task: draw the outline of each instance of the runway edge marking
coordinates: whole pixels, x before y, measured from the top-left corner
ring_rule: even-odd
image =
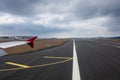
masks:
[[[48,63],[47,64],[43,64],[39,65],[29,66],[26,68],[21,67],[17,68],[11,68],[5,69],[1,69],[0,72],[10,71],[17,70],[27,69],[34,68],[42,67],[47,66],[54,65],[67,62],[71,60],[72,60],[71,56],[70,58],[60,61]],[[61,58],[62,60],[62,57]],[[5,63],[6,63],[6,62],[5,61]],[[15,65],[14,64],[14,66],[15,66]],[[26,66],[27,66],[27,65],[26,64]]]
[[[7,64],[17,66],[23,68],[32,68],[29,66],[25,65],[16,63],[10,62],[4,62]]]
[[[44,56],[44,58],[48,58],[55,59],[73,59],[70,57],[60,57],[56,56],[58,57],[52,56]]]
[[[81,80],[80,75],[79,67],[77,55],[75,43],[75,40],[73,40],[73,69],[72,76],[72,80]]]

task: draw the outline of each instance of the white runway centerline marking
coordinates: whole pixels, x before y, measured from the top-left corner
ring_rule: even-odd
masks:
[[[73,39],[73,69],[72,76],[72,80],[81,80],[80,75],[80,73],[79,68],[77,55],[76,50],[75,41]]]

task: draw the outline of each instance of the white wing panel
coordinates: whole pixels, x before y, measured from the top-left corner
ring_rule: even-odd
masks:
[[[24,44],[29,43],[28,41],[14,41],[10,42],[0,43],[0,48],[7,48],[16,46]]]
[[[5,50],[0,49],[0,56],[3,56],[8,54],[4,51]]]

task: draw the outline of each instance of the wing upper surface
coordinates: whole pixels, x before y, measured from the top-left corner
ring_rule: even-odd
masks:
[[[26,44],[30,42],[27,41],[12,41],[10,42],[0,43],[0,48],[7,48],[16,46]]]

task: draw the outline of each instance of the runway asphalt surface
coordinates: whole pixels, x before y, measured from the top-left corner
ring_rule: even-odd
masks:
[[[75,78],[71,78],[73,77],[73,62],[72,64],[73,58],[73,40],[68,41],[68,42],[61,46],[53,48],[40,51],[33,52],[25,54],[16,55],[6,56],[0,57],[0,80],[79,80]],[[80,79],[81,80],[120,80],[120,48],[116,47],[113,45],[103,45],[106,43],[102,42],[99,42],[99,40],[87,39],[75,39],[75,44],[76,52],[78,59],[80,74],[79,73]]]

